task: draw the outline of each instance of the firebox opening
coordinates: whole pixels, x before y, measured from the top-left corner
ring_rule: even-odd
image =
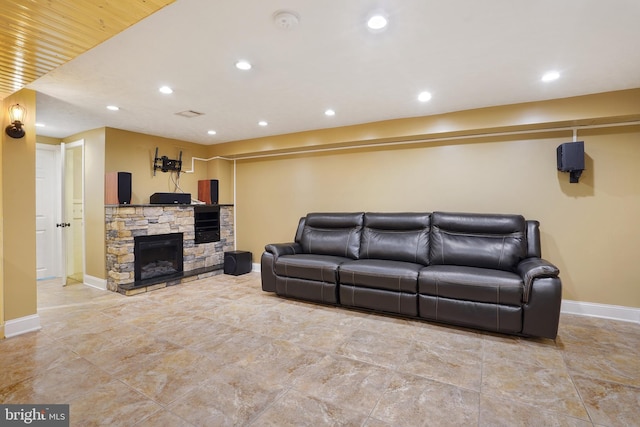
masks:
[[[181,277],[183,272],[183,233],[172,233],[168,234],[145,236],[140,236],[134,237],[134,277],[136,284],[147,285],[151,282],[159,283],[164,280],[169,280],[176,277]]]

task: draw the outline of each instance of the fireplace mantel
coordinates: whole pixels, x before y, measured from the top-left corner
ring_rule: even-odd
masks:
[[[218,205],[220,209],[220,241],[196,244],[194,226],[194,205],[170,204],[166,205],[152,204],[142,205],[105,205],[106,233],[106,246],[107,288],[112,291],[131,295],[222,273],[224,262],[224,252],[234,250],[233,205]],[[183,246],[184,276],[179,279],[150,284],[140,284],[135,282],[134,273],[134,237],[166,234],[171,233],[183,233]]]

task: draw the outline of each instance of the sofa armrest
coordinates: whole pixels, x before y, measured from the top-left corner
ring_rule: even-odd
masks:
[[[291,255],[299,253],[302,253],[302,246],[298,243],[280,243],[276,244],[269,244],[265,246],[265,251],[272,254],[276,258],[283,255]]]
[[[269,244],[265,246],[265,251],[262,255],[261,260],[261,267],[262,289],[269,292],[276,292],[276,284],[275,263],[278,257],[284,255],[290,255],[303,252],[300,244],[296,243],[281,243],[279,244]]]
[[[525,259],[520,262],[517,267],[517,272],[522,278],[524,282],[524,289],[523,302],[528,303],[533,283],[536,278],[548,278],[557,277],[559,274],[559,269],[554,265],[543,259],[534,257]]]
[[[529,297],[529,301],[523,305],[523,316],[522,335],[552,339],[556,339],[558,329],[562,298],[562,285],[559,277],[535,278]]]

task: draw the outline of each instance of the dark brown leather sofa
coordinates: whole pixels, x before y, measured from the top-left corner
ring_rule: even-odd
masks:
[[[375,311],[503,333],[556,339],[561,301],[561,282],[558,268],[541,258],[539,223],[516,215],[435,212],[431,213],[360,213],[311,213],[300,219],[294,242],[267,245],[261,259],[262,289],[282,296]]]

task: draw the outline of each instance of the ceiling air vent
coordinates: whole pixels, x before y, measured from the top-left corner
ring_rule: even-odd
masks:
[[[191,110],[187,110],[181,112],[175,113],[176,115],[188,118],[192,118],[204,115],[204,113],[198,112]]]

